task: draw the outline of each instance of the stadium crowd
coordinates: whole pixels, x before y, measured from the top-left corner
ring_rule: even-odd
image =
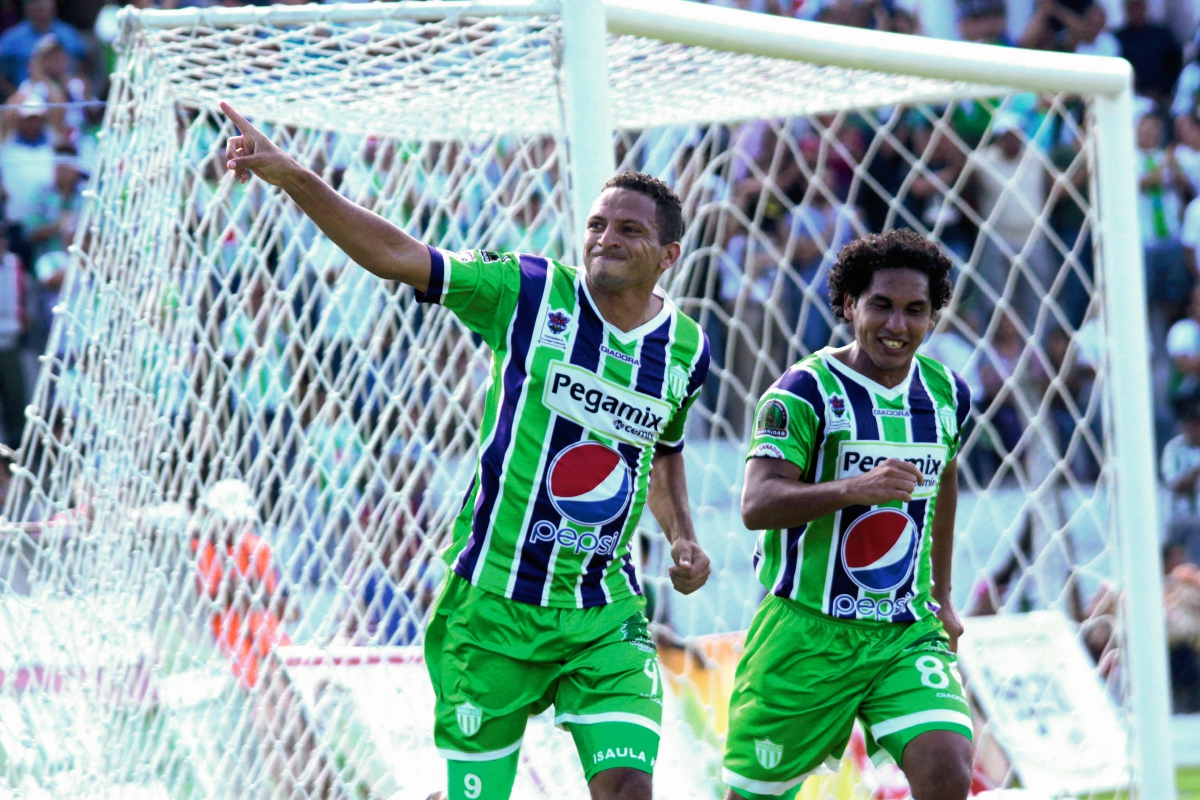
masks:
[[[959,313],[965,327],[937,333],[929,349],[968,378],[984,432],[971,452],[970,481],[982,486],[1014,474],[1012,453],[1027,471],[1049,470],[1029,429],[1032,410],[1050,393],[1052,434],[1077,480],[1096,480],[1099,456],[1079,427],[1100,424],[1091,391],[1100,349],[1087,289],[1094,277],[1086,205],[1090,179],[1081,152],[1086,123],[1081,104],[1019,95],[1002,107],[966,100],[933,116],[912,111],[891,128],[899,147],[881,150],[869,163],[870,175],[885,193],[861,190],[851,198],[855,158],[862,157],[888,111],[847,119],[822,132],[823,120],[780,131],[767,125],[732,127],[728,136],[753,164],[734,169],[728,196],[772,243],[764,245],[734,225],[716,234],[715,301],[755,326],[769,304],[802,309],[778,348],[768,338],[741,343],[717,322],[709,323],[715,358],[750,385],[754,359],[739,357],[739,348],[768,348],[781,364],[827,343],[834,333],[821,288],[832,254],[856,234],[914,221],[934,229],[960,262],[976,258],[977,278],[964,282]],[[1040,0],[1015,38],[1006,0],[956,0],[946,4],[947,19],[923,19],[933,5],[890,0],[721,0],[754,11],[912,34],[947,32],[967,41],[1125,57],[1134,65],[1139,102],[1136,138],[1139,197],[1137,213],[1146,262],[1156,429],[1163,459],[1162,480],[1173,497],[1167,531],[1168,615],[1178,710],[1200,710],[1200,411],[1200,80],[1200,36],[1149,20],[1146,0],[1125,0],[1119,22],[1096,0]],[[16,449],[63,285],[87,179],[94,162],[115,32],[115,7],[74,3],[68,23],[53,0],[0,0],[0,90],[6,98],[0,121],[0,177],[5,225],[0,246],[0,442]],[[261,305],[285,303],[267,283],[246,281],[247,308],[221,311],[220,356],[275,430],[275,441],[291,440],[279,427],[302,427],[316,481],[303,514],[307,528],[288,550],[330,551],[305,563],[330,565],[341,557],[320,530],[331,521],[326,487],[356,482],[363,455],[411,463],[411,451],[376,454],[358,418],[371,416],[369,425],[398,424],[370,402],[371,388],[347,401],[319,393],[312,410],[298,417],[280,406],[291,375],[286,341],[263,333]],[[438,567],[408,542],[390,540],[377,562],[360,575],[363,633],[391,643],[409,643],[437,585]],[[344,275],[333,257],[314,280],[334,286],[327,303],[339,316],[323,328],[330,369],[337,373],[356,352],[361,324],[374,310],[356,271]],[[549,190],[515,215],[528,221],[522,241],[549,241],[555,231],[538,229]],[[1066,264],[1070,274],[1052,298],[1062,314],[1038,316],[1040,296]],[[816,154],[832,137],[846,156],[822,160],[824,193],[810,179]],[[411,497],[395,514],[394,528],[423,523],[421,497]],[[371,352],[371,383],[385,384],[398,362]],[[815,157],[806,169],[774,158],[781,149]],[[979,253],[973,253],[981,219],[989,219],[995,233]],[[162,5],[243,5],[242,0],[163,0]],[[259,361],[242,363],[248,340],[271,355]],[[995,312],[1005,284],[1010,284],[1011,311]],[[908,180],[915,164],[903,152],[926,155],[916,180]],[[989,342],[982,357],[972,355],[981,336]],[[1034,340],[1046,358],[1025,357]],[[0,458],[0,502],[8,477]],[[296,573],[286,579],[318,581],[320,576]],[[994,592],[976,610],[1004,600]],[[356,504],[369,517],[379,506]],[[381,489],[363,484],[360,496]]]

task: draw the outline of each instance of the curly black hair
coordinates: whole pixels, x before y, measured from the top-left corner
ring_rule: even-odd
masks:
[[[839,251],[837,261],[830,270],[828,278],[832,311],[839,320],[844,320],[844,301],[847,296],[857,299],[870,285],[877,269],[911,269],[928,275],[932,311],[936,313],[949,302],[953,289],[949,276],[952,264],[937,244],[908,229],[896,229],[879,234],[870,234],[849,243]]]
[[[631,190],[649,197],[656,204],[656,221],[659,232],[659,244],[664,245],[679,241],[683,236],[682,204],[680,199],[666,183],[646,173],[628,171],[619,173],[606,182],[602,189],[617,188]]]

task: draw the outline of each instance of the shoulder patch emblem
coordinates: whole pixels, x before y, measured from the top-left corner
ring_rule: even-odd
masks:
[[[785,456],[780,448],[770,443],[761,443],[750,453],[751,457],[764,457],[769,458],[784,459]]]
[[[481,260],[485,263],[497,262],[501,259],[500,255],[493,251],[485,251],[480,251]]]
[[[788,414],[785,406],[781,400],[771,399],[764,404],[759,412],[755,433],[756,436],[768,436],[776,438],[788,438]]]

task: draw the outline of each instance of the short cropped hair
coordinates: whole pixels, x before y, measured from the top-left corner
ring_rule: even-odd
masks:
[[[876,271],[883,269],[912,269],[928,276],[932,312],[936,313],[949,302],[953,289],[950,279],[951,263],[937,244],[908,229],[896,229],[880,234],[870,234],[849,243],[841,249],[828,277],[832,310],[837,319],[844,320],[844,303],[847,296],[856,300],[870,285]]]
[[[656,223],[659,230],[659,245],[665,245],[680,241],[683,235],[682,204],[680,199],[666,183],[646,173],[629,171],[619,173],[606,182],[603,189],[618,188],[640,193],[654,201],[656,208]]]

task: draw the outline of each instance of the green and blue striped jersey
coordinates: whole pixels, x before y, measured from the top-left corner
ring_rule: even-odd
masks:
[[[758,540],[754,560],[759,579],[771,593],[796,600],[808,608],[839,618],[907,622],[930,616],[937,608],[932,602],[931,528],[942,470],[956,455],[970,406],[970,392],[964,380],[943,365],[923,355],[915,356],[907,379],[889,389],[847,367],[826,348],[796,363],[760,398],[748,457],[786,458],[801,468],[801,480],[814,484],[862,475],[887,457],[914,463],[925,477],[908,503],[897,501],[874,506],[851,506],[793,529],[764,531]]]
[[[598,606],[641,593],[630,556],[630,541],[646,501],[654,454],[682,450],[685,418],[709,372],[709,348],[704,332],[658,289],[664,307],[651,321],[627,333],[604,321],[591,298],[583,270],[537,256],[475,251],[456,253],[431,248],[432,272],[429,288],[418,299],[445,305],[492,349],[493,358],[480,435],[479,460],[445,557],[456,573],[481,588],[518,601],[550,607],[579,608]]]

